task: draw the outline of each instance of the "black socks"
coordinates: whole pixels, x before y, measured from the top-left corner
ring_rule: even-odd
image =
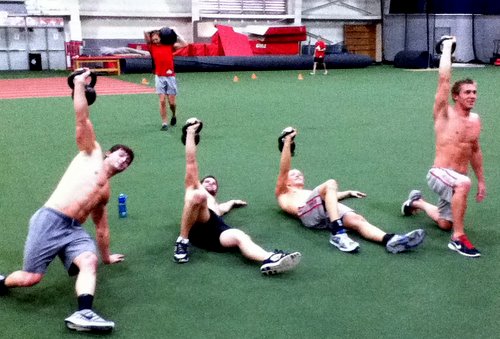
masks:
[[[345,231],[342,219],[343,218],[339,218],[339,219],[332,221],[328,224],[328,229],[330,230],[333,235],[340,233],[345,233]]]
[[[1,277],[3,278],[0,281],[0,296],[2,295],[6,295],[8,291],[8,289],[5,284],[5,277]]]
[[[392,233],[388,234],[390,233],[386,234],[385,234],[382,240],[382,243],[384,246],[387,245],[388,241],[396,234]]]
[[[78,309],[81,310],[88,309],[92,309],[93,299],[94,298],[93,295],[87,294],[83,294],[78,296]]]

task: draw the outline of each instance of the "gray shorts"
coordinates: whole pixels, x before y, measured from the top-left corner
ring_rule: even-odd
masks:
[[[304,226],[308,228],[321,229],[327,229],[330,222],[330,220],[324,205],[324,202],[321,197],[319,191],[319,187],[316,187],[312,192],[304,206],[299,207],[298,215]],[[338,214],[341,219],[345,214],[349,212],[353,212],[353,210],[347,206],[341,203],[338,203]]]
[[[156,93],[158,94],[173,95],[177,95],[177,86],[176,77],[174,76],[161,76],[155,75],[155,79]]]
[[[448,221],[453,222],[451,207],[451,201],[457,181],[471,181],[468,177],[455,171],[449,169],[432,167],[428,172],[427,177],[427,181],[429,188],[439,195],[438,209],[440,218]]]
[[[96,247],[94,241],[82,226],[75,220],[57,211],[50,208],[42,207],[30,219],[29,230],[24,251],[24,257],[23,270],[32,273],[46,273],[47,268],[57,255],[63,263],[66,269],[71,275],[75,274],[76,267],[72,264],[74,259],[83,252],[89,252],[96,253]]]

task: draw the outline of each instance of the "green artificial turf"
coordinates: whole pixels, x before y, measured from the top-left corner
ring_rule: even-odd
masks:
[[[479,82],[476,110],[483,120],[482,142],[488,198],[479,205],[473,199],[476,188],[475,178],[466,219],[468,236],[484,255],[478,259],[468,259],[447,249],[449,234],[438,229],[426,216],[400,217],[400,207],[411,189],[419,188],[432,203],[436,198],[426,185],[425,176],[434,156],[432,108],[437,81],[437,71],[408,71],[387,66],[374,66],[363,69],[331,70],[328,75],[309,76],[308,71],[257,72],[257,79],[251,79],[252,72],[178,73],[178,126],[161,133],[156,94],[100,96],[90,110],[99,143],[106,149],[119,142],[132,146],[137,156],[130,169],[112,179],[112,197],[108,207],[113,252],[126,254],[125,263],[99,267],[95,311],[116,322],[114,338],[447,338],[454,336],[470,338],[494,338],[499,336],[500,287],[500,261],[498,129],[500,100],[498,93],[500,67],[454,69],[453,79],[470,76]],[[20,268],[29,217],[46,201],[77,150],[74,139],[74,114],[70,98],[0,100],[0,216],[0,273],[5,274]],[[244,259],[238,254],[217,254],[194,249],[189,264],[179,265],[171,261],[183,204],[185,160],[180,138],[182,122],[194,115],[205,122],[198,151],[200,175],[213,174],[220,180],[220,200],[245,199],[249,206],[231,212],[224,220],[244,231],[265,248],[302,251],[302,263],[295,271],[272,277],[260,276],[259,265]],[[428,235],[422,247],[411,253],[391,255],[381,246],[352,235],[362,248],[356,255],[341,253],[328,244],[328,232],[308,230],[279,210],[273,195],[279,160],[277,137],[285,126],[295,126],[299,132],[293,166],[303,170],[310,189],[329,178],[337,179],[341,190],[353,189],[367,192],[367,198],[345,202],[387,232],[404,233],[416,228],[424,228]],[[0,332],[4,338],[50,338],[75,336],[64,327],[63,319],[75,311],[74,283],[56,259],[42,282],[33,288],[13,290],[8,297],[0,297]],[[120,192],[128,195],[129,218],[118,219],[117,198]],[[139,84],[144,77],[154,83],[150,74],[129,74],[118,78]],[[86,223],[87,229],[94,233],[92,222]],[[44,72],[34,76],[53,76]]]

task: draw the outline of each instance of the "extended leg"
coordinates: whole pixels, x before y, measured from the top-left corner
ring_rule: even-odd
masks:
[[[171,126],[175,126],[177,121],[176,114],[176,96],[174,95],[168,95],[169,106],[171,111],[172,115],[170,122]]]
[[[167,99],[165,94],[159,94],[159,104],[160,114],[162,122],[162,130],[167,130],[168,128],[168,122],[167,109],[166,105],[167,103]]]
[[[256,261],[261,261],[262,265],[260,269],[263,274],[268,275],[272,275],[288,271],[296,267],[299,263],[302,255],[298,252],[288,253],[282,251],[268,252],[258,245],[245,233],[237,229],[230,229],[221,233],[220,240],[221,245],[225,247],[238,247],[243,255],[248,259]]]

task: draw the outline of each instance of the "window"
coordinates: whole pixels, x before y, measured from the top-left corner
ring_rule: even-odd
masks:
[[[260,15],[264,14],[273,15],[286,14],[287,7],[286,9],[287,0],[200,0],[200,13],[207,14],[249,14]]]

